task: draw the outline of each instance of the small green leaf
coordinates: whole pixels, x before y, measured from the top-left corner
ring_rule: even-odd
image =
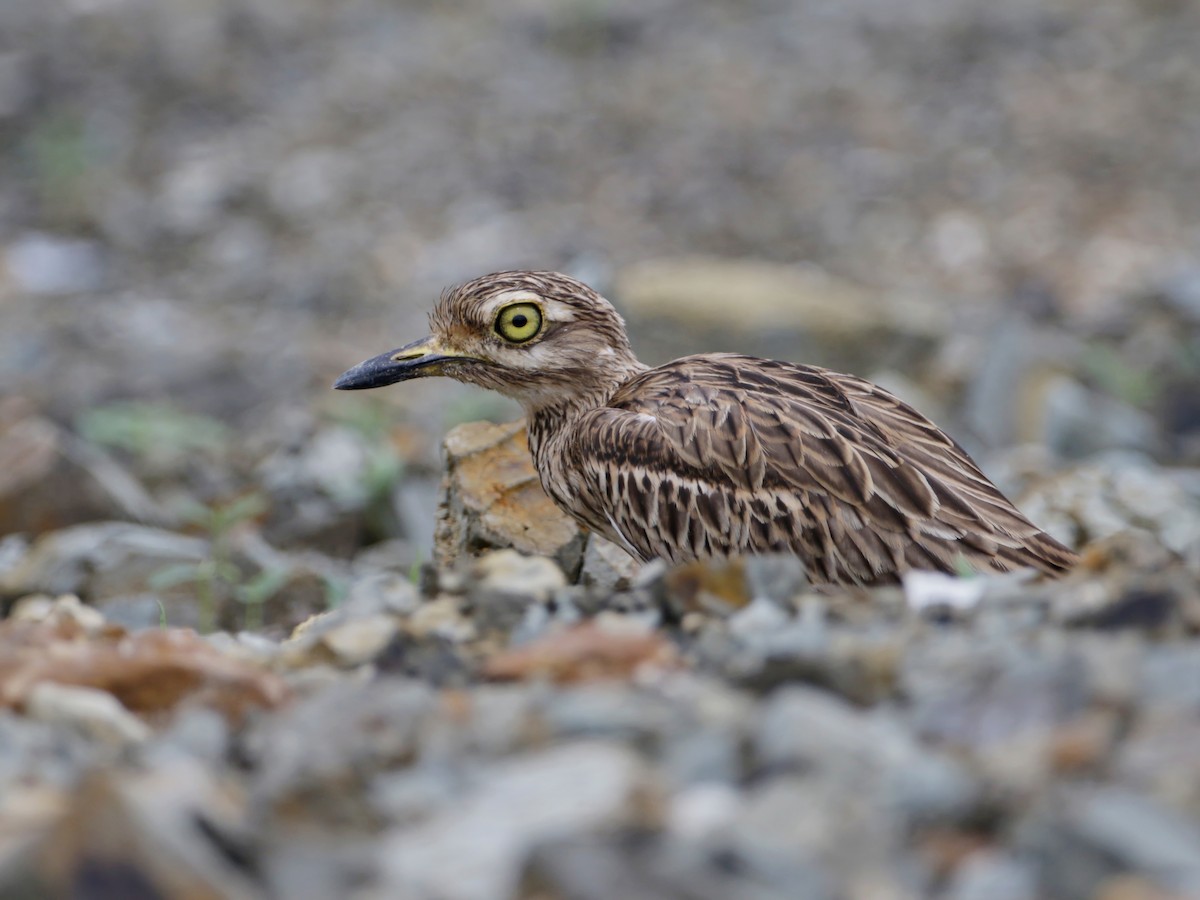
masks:
[[[179,563],[163,567],[152,574],[148,580],[148,586],[153,590],[163,590],[187,583],[192,583],[207,577],[204,563]]]
[[[237,591],[238,600],[244,604],[251,605],[260,605],[271,599],[288,582],[290,575],[288,569],[276,568],[263,570],[240,586]]]

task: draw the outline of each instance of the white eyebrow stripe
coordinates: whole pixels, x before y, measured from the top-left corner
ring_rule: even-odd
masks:
[[[543,314],[551,321],[558,322],[568,322],[576,320],[576,315],[573,309],[566,304],[542,298],[530,291],[522,289],[515,289],[500,293],[489,299],[483,308],[487,318],[494,318],[501,308],[516,302],[527,302],[535,304],[543,310]]]

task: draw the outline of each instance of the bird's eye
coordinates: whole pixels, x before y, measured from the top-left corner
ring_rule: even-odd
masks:
[[[535,303],[523,302],[510,305],[502,309],[497,316],[494,327],[496,333],[510,343],[519,344],[529,341],[538,334],[542,326],[542,313]]]

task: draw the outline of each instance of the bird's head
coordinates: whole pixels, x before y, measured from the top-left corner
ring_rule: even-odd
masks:
[[[643,368],[630,349],[623,320],[609,302],[586,285],[568,276],[550,272],[503,272],[484,276],[446,291],[430,316],[431,335],[367,360],[344,373],[334,384],[334,389],[353,390],[379,387],[414,378],[442,375],[491,389],[517,400],[529,410],[607,391]]]

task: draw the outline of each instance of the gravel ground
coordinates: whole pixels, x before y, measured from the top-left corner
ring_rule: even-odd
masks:
[[[976,0],[465,2],[270,0],[6,0],[0,4],[0,889],[0,897],[411,897],[441,900],[866,898],[870,900],[1176,900],[1200,896],[1200,105],[1200,7],[1180,0]],[[349,364],[423,334],[425,310],[449,282],[507,266],[564,268],[611,294],[647,360],[706,349],[758,351],[874,376],[949,427],[1032,517],[1084,553],[1084,565],[1064,581],[912,579],[901,588],[813,593],[792,559],[634,572],[620,553],[559,524],[529,487],[519,427],[475,424],[442,437],[457,422],[512,419],[513,407],[448,384],[347,399],[327,386]]]

